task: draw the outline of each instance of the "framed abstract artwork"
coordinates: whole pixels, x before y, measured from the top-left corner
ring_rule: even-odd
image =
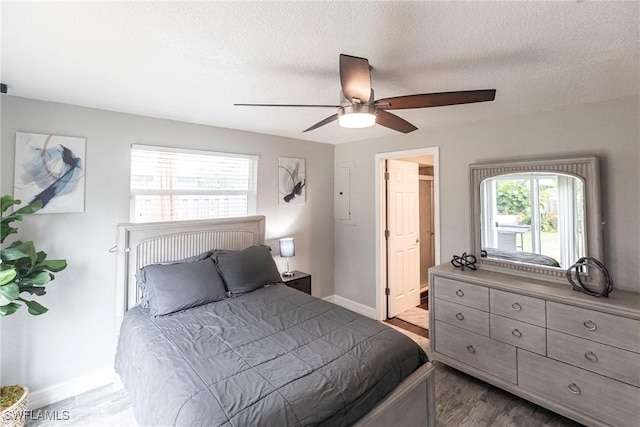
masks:
[[[292,205],[303,204],[306,202],[305,159],[296,158],[280,157],[279,160],[279,204],[287,204]]]
[[[43,208],[37,213],[65,213],[84,212],[85,182],[85,156],[86,142],[84,138],[17,132],[16,137],[14,191],[14,198],[21,200],[24,205],[38,200],[42,202]]]

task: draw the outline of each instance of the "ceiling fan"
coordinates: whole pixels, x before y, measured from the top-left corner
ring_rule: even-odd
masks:
[[[493,101],[495,97],[496,90],[494,89],[418,94],[379,99],[374,101],[374,92],[371,86],[370,67],[367,59],[341,54],[340,59],[340,79],[342,88],[340,105],[279,104],[233,104],[237,106],[291,107],[337,108],[338,112],[317,123],[302,132],[307,132],[338,120],[341,127],[362,128],[378,124],[403,133],[410,133],[418,128],[403,119],[386,110],[395,110],[432,107],[471,103]]]

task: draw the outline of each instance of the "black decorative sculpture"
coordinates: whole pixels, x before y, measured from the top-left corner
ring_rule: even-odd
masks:
[[[452,265],[457,268],[461,268],[463,272],[467,267],[475,271],[476,269],[477,258],[472,254],[468,255],[465,251],[461,256],[453,255],[453,259],[451,261]]]
[[[566,274],[567,279],[572,286],[573,290],[580,291],[592,296],[608,298],[609,293],[613,290],[613,281],[603,263],[594,258],[586,257],[582,257],[577,262],[567,269]],[[598,270],[603,274],[605,282],[604,288],[600,291],[595,291],[587,287],[583,282],[580,274],[580,270],[584,271],[584,267],[594,268]]]

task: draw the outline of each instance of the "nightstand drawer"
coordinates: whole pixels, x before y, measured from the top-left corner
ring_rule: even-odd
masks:
[[[288,286],[310,295],[312,294],[311,287],[311,275],[303,272],[298,271],[294,271],[292,277],[283,277],[283,283]]]

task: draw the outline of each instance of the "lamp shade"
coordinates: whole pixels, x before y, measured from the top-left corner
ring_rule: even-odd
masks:
[[[279,240],[279,251],[281,257],[287,258],[295,256],[295,243],[294,238],[283,238]]]

